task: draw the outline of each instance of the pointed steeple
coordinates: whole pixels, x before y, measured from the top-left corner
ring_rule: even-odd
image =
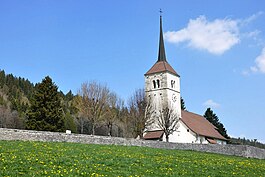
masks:
[[[160,9],[160,33],[159,46],[158,61],[158,62],[161,61],[166,61],[166,57],[164,43],[163,37],[162,22],[162,14],[161,16],[162,11]]]
[[[180,77],[177,73],[170,65],[167,61],[166,58],[164,43],[163,37],[162,22],[162,12],[160,9],[160,31],[159,48],[158,57],[157,62],[153,65],[151,69],[149,69],[145,75],[149,75],[157,73],[168,72],[178,77]]]

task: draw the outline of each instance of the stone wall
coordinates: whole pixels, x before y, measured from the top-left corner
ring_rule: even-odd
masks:
[[[54,132],[24,130],[10,129],[0,128],[0,140],[12,140],[33,141],[56,142],[69,142],[91,144],[100,144],[115,145],[134,146],[138,146],[156,148],[168,149],[191,150],[197,151],[214,153],[252,158],[265,159],[265,150],[250,146],[242,145],[215,145],[199,144],[177,143],[169,143],[156,141],[152,141],[132,139],[121,138],[117,137],[97,136],[77,134],[70,134]]]

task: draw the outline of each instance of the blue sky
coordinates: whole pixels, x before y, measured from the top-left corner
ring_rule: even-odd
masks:
[[[202,115],[207,107],[211,107],[225,126],[229,134],[236,137],[256,138],[265,143],[265,3],[261,0],[208,1],[138,0],[131,1],[117,0],[110,1],[106,0],[55,0],[23,0],[0,0],[0,68],[9,73],[26,78],[35,83],[39,82],[48,74],[63,92],[71,90],[75,93],[83,82],[95,80],[107,85],[125,100],[133,93],[135,89],[144,87],[144,74],[157,61],[159,26],[159,8],[163,9],[163,27],[167,60],[181,76],[181,95],[184,99],[188,110]]]

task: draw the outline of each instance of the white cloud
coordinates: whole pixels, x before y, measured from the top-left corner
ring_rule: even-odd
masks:
[[[255,59],[255,64],[257,65],[250,67],[250,69],[253,73],[254,72],[260,72],[265,74],[265,46],[262,50],[261,54]]]
[[[215,102],[211,99],[210,99],[206,101],[202,104],[207,107],[216,108],[220,107],[220,104],[216,102]]]
[[[178,31],[170,31],[165,33],[165,39],[169,42],[174,43],[187,42],[189,46],[198,49],[205,50],[213,54],[220,55],[224,53],[224,52],[228,50],[236,44],[240,42],[239,35],[238,22],[240,21],[228,19],[217,19],[213,21],[208,21],[205,16],[200,16],[195,19],[190,19],[190,20],[186,28],[184,28]]]
[[[249,38],[254,38],[252,39],[256,40],[258,36],[261,32],[260,30],[255,30],[250,32],[249,32],[244,35],[245,36]]]
[[[242,75],[247,76],[251,73],[247,70],[243,70],[241,73]]]
[[[241,25],[246,25],[258,18],[259,16],[263,15],[264,12],[262,11],[260,11],[256,13],[245,19],[241,21]]]

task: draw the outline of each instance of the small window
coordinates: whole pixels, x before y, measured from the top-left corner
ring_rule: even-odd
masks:
[[[171,88],[175,88],[175,81],[173,80],[171,80]]]
[[[160,82],[157,78],[157,88],[160,88]]]
[[[156,88],[156,83],[154,79],[153,82],[153,87]]]

